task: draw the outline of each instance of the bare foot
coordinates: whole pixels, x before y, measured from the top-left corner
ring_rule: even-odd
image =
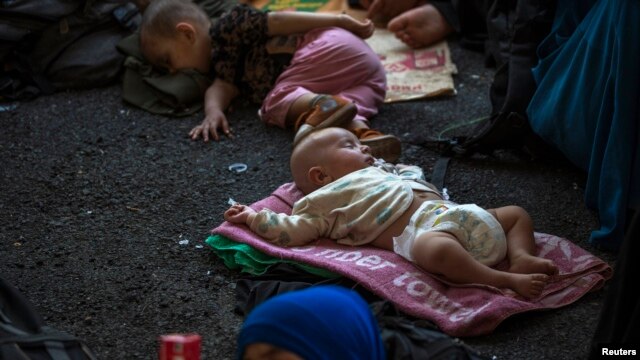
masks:
[[[409,10],[392,19],[388,24],[387,29],[395,34],[397,38],[412,48],[418,48],[425,47],[445,38],[453,29],[435,7],[428,3]]]
[[[510,267],[508,271],[512,273],[528,274],[539,273],[550,275],[554,275],[558,274],[559,270],[553,261],[546,259],[527,254],[523,254],[514,259],[511,259]]]
[[[548,281],[549,276],[544,274],[510,274],[509,278],[511,283],[510,288],[517,292],[519,294],[528,299],[537,297],[541,294]]]

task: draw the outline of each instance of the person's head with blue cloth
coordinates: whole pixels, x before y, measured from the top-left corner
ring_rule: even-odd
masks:
[[[378,325],[367,303],[354,291],[338,286],[315,286],[303,290],[286,293],[272,298],[257,306],[247,317],[238,336],[238,359],[251,360],[262,359],[286,360],[303,359],[307,360],[326,359],[336,360],[347,359],[365,359],[370,360],[385,359],[385,352]]]

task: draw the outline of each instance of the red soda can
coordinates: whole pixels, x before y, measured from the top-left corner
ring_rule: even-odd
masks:
[[[160,336],[160,343],[159,360],[200,360],[201,336],[197,334],[168,334]]]

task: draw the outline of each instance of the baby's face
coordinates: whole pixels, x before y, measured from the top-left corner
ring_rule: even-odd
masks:
[[[321,135],[322,157],[323,166],[329,175],[332,176],[334,181],[348,174],[368,167],[373,165],[375,159],[371,156],[369,147],[361,144],[357,137],[348,130],[340,128],[330,128],[323,131]]]
[[[195,34],[193,38],[189,38],[182,33],[178,33],[172,37],[162,37],[151,35],[146,35],[143,39],[142,49],[145,57],[149,62],[155,66],[166,70],[174,74],[177,70],[194,69],[204,74],[209,74],[211,46],[208,36],[203,37],[201,33]]]

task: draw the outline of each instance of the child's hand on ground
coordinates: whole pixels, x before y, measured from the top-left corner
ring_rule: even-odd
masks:
[[[253,219],[255,217],[256,211],[249,207],[241,204],[237,204],[231,206],[224,214],[224,219],[229,222],[236,223],[242,223],[249,224]]]
[[[363,39],[366,39],[372,36],[375,29],[373,22],[369,18],[361,21],[354,18],[346,14],[340,14],[339,17],[340,27],[353,33]]]
[[[205,118],[201,124],[193,128],[189,133],[192,140],[197,140],[201,136],[206,143],[210,137],[217,141],[219,140],[218,129],[221,129],[224,134],[229,138],[233,138],[227,119],[223,111],[217,110],[212,110],[207,113]]]

